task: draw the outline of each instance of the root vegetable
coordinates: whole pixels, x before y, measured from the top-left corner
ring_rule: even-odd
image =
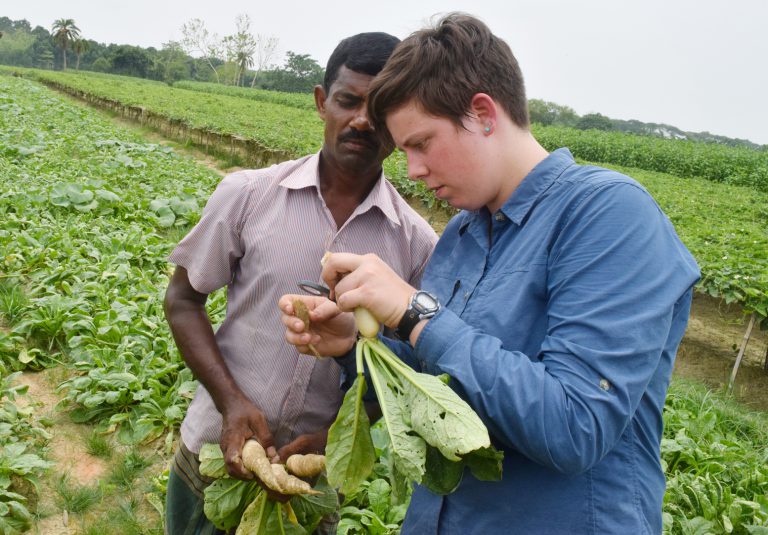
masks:
[[[279,488],[273,489],[285,494],[291,495],[300,494],[320,495],[321,493],[312,489],[310,484],[298,478],[287,473],[285,465],[279,464],[272,464],[271,469],[276,480]]]
[[[293,474],[300,477],[313,477],[319,475],[325,467],[325,455],[309,454],[296,454],[289,457],[286,462],[287,469]]]
[[[256,440],[250,439],[245,444],[242,451],[242,458],[243,466],[254,474],[268,487],[277,491],[279,484],[271,468],[271,464],[263,447]]]
[[[292,302],[293,309],[296,316],[304,323],[306,331],[309,331],[310,325],[310,320],[309,311],[306,305],[302,300],[298,299],[294,299]],[[321,358],[321,356],[317,350],[312,344],[308,344],[309,349],[310,349],[316,358]]]
[[[378,335],[379,329],[379,323],[369,310],[362,307],[357,307],[354,311],[354,315],[357,328],[361,335],[366,338],[374,338]]]
[[[357,307],[354,311],[354,316],[359,333],[365,338],[375,338],[378,334],[380,325],[371,312],[363,307]],[[326,251],[320,261],[321,266],[323,267],[332,253],[330,251]]]

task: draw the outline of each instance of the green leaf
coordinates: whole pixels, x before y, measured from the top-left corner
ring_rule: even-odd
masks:
[[[231,478],[223,478],[216,480],[207,487],[204,492],[204,512],[206,516],[217,528],[225,530],[232,528],[238,525],[245,509],[250,504],[246,501],[256,483],[244,481]],[[260,491],[260,495],[266,495]]]
[[[161,227],[166,228],[172,226],[175,221],[176,217],[174,213],[169,206],[160,206],[156,211],[158,218],[158,223]]]
[[[504,456],[503,451],[496,450],[493,446],[476,450],[464,456],[463,459],[466,465],[470,470],[476,479],[484,481],[500,481],[502,477],[502,464]]]
[[[98,198],[105,201],[110,202],[117,202],[121,199],[118,195],[108,190],[98,189],[95,193]]]
[[[338,507],[338,496],[336,492],[329,484],[326,477],[321,475],[313,487],[314,490],[323,493],[319,495],[296,495],[289,502],[301,524],[309,531],[313,531],[321,519],[323,517],[334,512]]]
[[[371,340],[371,347],[399,378],[405,397],[405,412],[410,415],[412,428],[429,444],[439,449],[448,460],[459,461],[460,456],[491,445],[487,429],[472,408],[438,377],[418,372],[407,366],[379,340]]]
[[[391,488],[388,482],[383,479],[375,479],[368,487],[368,500],[372,511],[381,518],[385,518],[391,504],[390,498],[391,494]]]
[[[400,398],[385,379],[387,371],[383,368],[384,364],[374,355],[368,354],[366,359],[370,375],[376,391],[383,417],[385,421],[394,462],[400,472],[411,481],[420,482],[425,472],[426,443],[408,424],[408,418]]]
[[[462,479],[465,465],[463,461],[452,461],[445,458],[437,448],[429,446],[426,455],[426,473],[422,481],[422,485],[435,494],[442,495],[448,494],[454,491],[458,486]]]
[[[199,470],[202,475],[213,478],[221,478],[227,476],[227,472],[226,465],[223,454],[220,448],[219,444],[213,444],[209,443],[202,446],[199,453],[199,459],[200,463]]]
[[[275,502],[269,500],[265,492],[260,492],[256,498],[246,507],[236,531],[236,535],[266,535],[270,533],[276,533],[267,531],[267,526],[268,518],[275,508]],[[226,529],[225,527],[217,525],[218,528]],[[206,516],[208,515],[206,510]]]
[[[371,472],[375,461],[375,452],[370,433],[370,423],[364,408],[362,398],[366,390],[366,383],[362,376],[358,376],[345,396],[337,417],[328,432],[328,441],[326,449],[326,466],[329,483],[346,494],[354,492],[366,479]]]

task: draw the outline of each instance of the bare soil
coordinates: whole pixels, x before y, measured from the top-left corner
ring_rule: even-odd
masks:
[[[674,371],[675,375],[699,381],[714,389],[724,389],[727,385],[740,347],[744,339],[749,320],[739,306],[725,304],[719,300],[703,294],[695,294],[687,331],[679,349]],[[768,372],[765,368],[766,357],[768,357],[768,331],[761,331],[755,326],[746,347],[744,355],[736,376],[733,394],[738,401],[755,410],[768,411]]]

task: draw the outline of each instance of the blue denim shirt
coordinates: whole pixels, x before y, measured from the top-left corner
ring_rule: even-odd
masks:
[[[665,481],[660,462],[663,407],[676,351],[687,324],[692,288],[700,275],[695,261],[678,238],[669,220],[642,186],[622,174],[597,167],[576,165],[567,148],[550,153],[526,178],[498,212],[462,212],[451,221],[439,241],[423,277],[422,287],[436,294],[445,308],[424,327],[415,347],[387,340],[405,361],[431,374],[449,373],[452,387],[472,406],[486,424],[496,446],[505,452],[501,482],[481,482],[467,473],[455,493],[440,497],[417,485],[403,526],[402,534],[640,534],[661,532],[661,512]]]

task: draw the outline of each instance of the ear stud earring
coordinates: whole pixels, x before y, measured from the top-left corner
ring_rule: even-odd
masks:
[[[490,125],[486,125],[484,129],[485,133],[487,134],[491,132],[491,127]]]

